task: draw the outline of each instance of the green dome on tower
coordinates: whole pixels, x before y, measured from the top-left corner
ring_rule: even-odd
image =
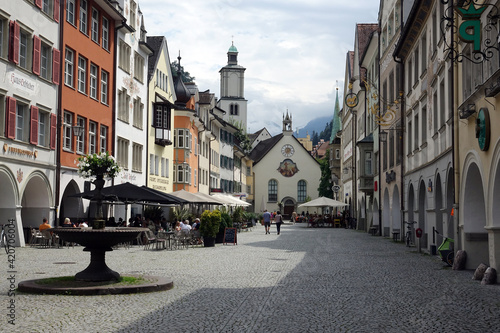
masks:
[[[235,48],[234,44],[232,44],[229,49],[228,52],[237,53],[238,53],[238,51],[236,47]]]

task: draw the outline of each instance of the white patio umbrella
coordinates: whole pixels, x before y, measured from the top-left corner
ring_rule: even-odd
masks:
[[[212,194],[214,195],[210,195],[215,199],[224,201],[227,205],[232,206],[250,206],[251,204],[242,200],[236,198],[228,195],[220,194]]]
[[[325,197],[320,197],[318,198],[302,204],[298,206],[299,208],[306,207],[343,207],[348,206],[348,204],[332,199]]]

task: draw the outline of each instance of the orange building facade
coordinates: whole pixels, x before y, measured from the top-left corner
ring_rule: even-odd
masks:
[[[173,191],[183,190],[194,193],[198,191],[198,169],[199,149],[198,138],[199,132],[198,127],[201,126],[194,110],[194,104],[192,99],[187,104],[185,109],[179,110],[175,110],[174,125],[175,123],[174,136],[174,180]]]
[[[113,96],[115,60],[115,26],[126,20],[121,13],[121,7],[115,7],[106,1],[95,0],[67,0],[63,9],[62,24],[61,71],[62,69],[60,107],[59,114],[61,179],[59,188],[61,200],[59,217],[61,221],[65,217],[76,219],[83,217],[83,206],[80,198],[72,198],[68,196],[90,188],[90,184],[78,176],[76,166],[78,157],[91,153],[108,152],[113,156],[114,119]],[[74,126],[84,129],[80,135],[75,135],[73,130]]]

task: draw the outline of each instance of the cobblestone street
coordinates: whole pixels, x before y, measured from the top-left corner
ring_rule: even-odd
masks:
[[[238,234],[238,246],[217,244],[215,248],[200,247],[174,251],[144,251],[142,247],[116,250],[107,254],[107,265],[122,274],[144,274],[171,277],[174,281],[174,288],[169,291],[141,294],[97,296],[62,296],[17,294],[8,298],[9,281],[5,277],[8,270],[5,254],[1,255],[2,264],[1,300],[5,312],[10,300],[15,299],[16,325],[11,328],[4,314],[1,324],[5,332],[252,332],[498,332],[500,328],[500,285],[484,286],[472,279],[473,271],[452,271],[435,257],[417,253],[415,248],[408,248],[391,240],[352,230],[324,228],[308,228],[303,224],[282,226],[281,236],[276,235],[274,224],[271,235],[264,235],[264,227],[258,226],[251,231]],[[26,248],[16,248],[16,283],[24,280],[57,276],[72,275],[86,267],[89,262],[89,254],[80,247],[59,249]]]

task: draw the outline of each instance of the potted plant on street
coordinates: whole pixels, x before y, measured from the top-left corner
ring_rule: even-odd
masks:
[[[206,210],[202,213],[201,218],[200,233],[203,238],[203,242],[205,247],[215,247],[215,239],[217,234],[219,230],[219,226],[221,221],[221,215],[220,211],[216,210],[212,212]]]

